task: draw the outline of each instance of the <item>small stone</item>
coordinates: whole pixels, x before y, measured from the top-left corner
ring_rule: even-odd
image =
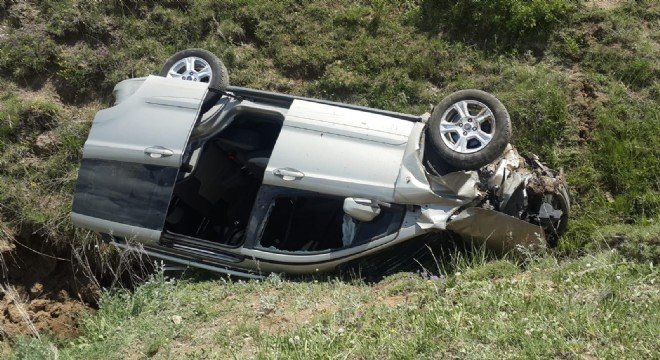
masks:
[[[31,296],[33,299],[39,296],[43,292],[43,288],[44,289],[42,284],[37,282],[31,287],[29,291]]]
[[[605,192],[605,196],[607,201],[610,203],[614,203],[615,201],[615,200],[613,196],[610,192]]]
[[[172,322],[176,325],[177,325],[181,324],[182,320],[182,317],[178,315],[173,315],[171,318]]]

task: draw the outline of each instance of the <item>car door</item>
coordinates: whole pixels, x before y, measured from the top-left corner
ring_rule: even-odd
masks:
[[[289,109],[264,175],[264,184],[313,191],[325,194],[341,196],[358,196],[392,202],[395,185],[408,139],[413,128],[414,123],[384,115],[332,105],[296,99]]]
[[[134,237],[142,241],[157,241],[162,230],[174,186],[188,139],[197,117],[201,103],[207,91],[207,84],[180,81],[150,76],[142,84],[132,95],[115,106],[98,112],[85,145],[72,207],[73,224],[103,233],[124,237]]]
[[[266,272],[306,273],[318,271],[330,271],[340,264],[386,247],[397,241],[400,229],[405,224],[414,224],[415,214],[408,211],[405,205],[391,204],[382,207],[379,215],[369,221],[363,222],[352,219],[343,212],[344,197],[275,186],[263,185],[260,190],[254,205],[247,231],[246,244],[241,250],[246,259],[254,259],[254,268]]]

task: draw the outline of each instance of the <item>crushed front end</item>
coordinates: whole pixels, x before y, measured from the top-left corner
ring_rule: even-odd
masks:
[[[486,246],[504,253],[523,248],[534,250],[555,246],[560,235],[566,231],[570,207],[567,185],[561,172],[554,171],[539,161],[537,155],[520,156],[514,147],[509,145],[502,156],[497,160],[479,170],[478,196],[471,202],[456,212],[448,220],[446,229],[458,233],[467,240]]]

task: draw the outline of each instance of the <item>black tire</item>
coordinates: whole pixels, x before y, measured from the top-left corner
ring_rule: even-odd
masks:
[[[229,84],[229,77],[227,69],[220,59],[212,53],[203,49],[193,48],[180,51],[176,53],[167,60],[158,76],[178,78],[187,77],[187,80],[205,82],[209,82],[209,87],[221,90],[225,90]],[[195,68],[188,74],[184,74],[184,72],[192,70],[187,68],[179,68],[186,65],[180,62],[187,58],[195,58],[203,60],[195,62]],[[211,68],[210,76],[203,76],[197,77],[197,66],[204,66],[204,62]],[[175,66],[180,67],[175,69]]]
[[[447,164],[462,170],[472,170],[480,168],[496,160],[504,151],[511,138],[511,123],[509,115],[503,104],[491,94],[478,90],[471,89],[458,91],[444,98],[434,109],[428,124],[430,137],[433,147]],[[461,113],[453,106],[467,103],[467,116],[461,117]],[[491,112],[479,113],[483,116],[477,116],[471,112],[485,108]],[[464,141],[465,149],[454,150],[450,146],[462,147]],[[481,124],[476,121],[481,118],[485,118]],[[445,128],[445,134],[441,130],[441,123]],[[487,136],[491,136],[489,140],[484,140]]]

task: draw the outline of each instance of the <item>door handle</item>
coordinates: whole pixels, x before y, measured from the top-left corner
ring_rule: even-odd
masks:
[[[301,179],[305,176],[304,173],[301,172],[295,169],[289,168],[278,168],[273,171],[273,174],[281,178],[286,181],[289,181]]]
[[[155,147],[150,147],[144,150],[144,153],[152,158],[159,158],[172,156],[174,153],[173,151],[164,147],[160,146],[153,146]]]

